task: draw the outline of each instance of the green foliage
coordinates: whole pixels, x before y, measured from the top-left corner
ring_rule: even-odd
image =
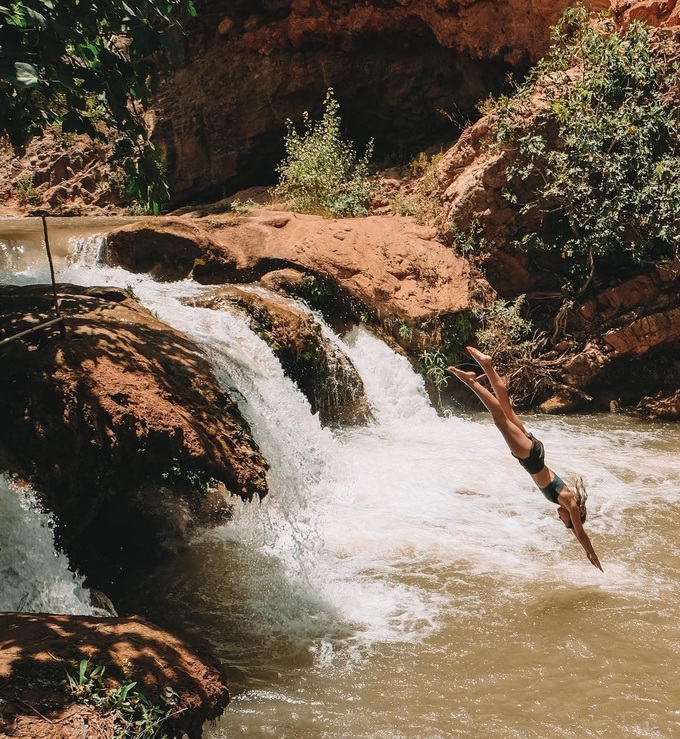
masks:
[[[442,328],[442,339],[449,365],[461,363],[463,348],[468,344],[475,327],[474,315],[467,311],[462,311],[444,320]]]
[[[275,192],[288,202],[292,210],[300,212],[316,213],[326,216],[362,216],[367,214],[367,206],[375,190],[375,185],[369,174],[369,164],[373,149],[373,141],[369,142],[363,157],[359,158],[350,142],[342,138],[339,105],[329,87],[324,102],[324,113],[319,121],[312,121],[306,111],[303,117],[303,131],[299,134],[291,121],[287,120],[287,131],[285,139],[286,156],[278,167],[280,181]]]
[[[409,168],[412,174],[419,178],[415,190],[407,195],[398,195],[392,199],[391,206],[398,215],[411,216],[420,224],[440,224],[444,211],[441,200],[437,195],[438,184],[437,166],[443,155],[441,152],[428,156],[425,152],[421,152],[409,162]]]
[[[612,20],[602,17],[595,26],[584,8],[569,9],[553,32],[553,47],[512,97],[499,98],[493,111],[496,121],[494,144],[514,154],[514,163],[508,169],[508,200],[543,224],[543,233],[518,234],[515,242],[519,247],[557,250],[566,261],[571,280],[575,286],[592,276],[598,264],[613,269],[677,256],[680,239],[680,111],[672,93],[677,85],[678,64],[652,41],[650,28],[636,21],[624,31],[618,31]],[[539,110],[531,126],[526,123],[537,106]]]
[[[202,495],[206,495],[210,486],[211,480],[205,473],[199,470],[194,470],[183,465],[179,459],[173,459],[170,468],[161,474],[163,478],[175,486],[200,492]]]
[[[23,204],[36,204],[39,200],[38,192],[34,185],[32,175],[26,174],[17,178],[14,182],[14,188],[17,199]]]
[[[79,664],[78,676],[74,676],[67,672],[67,683],[72,694],[78,702],[89,706],[102,713],[116,712],[112,739],[162,739],[167,736],[162,730],[165,723],[177,705],[179,696],[170,686],[166,687],[160,697],[161,704],[155,704],[134,688],[138,684],[134,681],[129,681],[117,687],[107,687],[103,679],[105,670],[104,666],[91,667],[87,659],[83,659]]]
[[[449,377],[446,372],[446,366],[459,364],[463,359],[462,351],[467,344],[474,330],[475,322],[475,315],[468,309],[449,316],[432,318],[420,325],[424,329],[429,328],[430,333],[433,337],[438,335],[439,339],[436,344],[429,347],[420,353],[418,359],[419,369],[428,383],[434,386],[438,393],[448,384]]]
[[[115,146],[114,159],[124,164],[129,180],[130,196],[141,199],[154,213],[167,198],[167,187],[157,154],[147,138],[141,115],[143,106],[154,89],[171,51],[171,35],[163,30],[176,23],[172,15],[196,14],[192,0],[128,0],[124,2],[64,0],[24,0],[0,5],[0,134],[16,148],[20,148],[49,126],[58,126],[64,134],[83,133],[104,140],[107,128],[123,134]]]
[[[240,214],[246,214],[259,207],[260,207],[257,203],[250,198],[244,201],[239,200],[241,199],[235,198],[230,204],[230,210],[235,213]]]
[[[436,164],[441,157],[441,154],[430,157],[424,152],[420,152],[409,161],[409,169],[412,174],[417,177],[421,177],[423,175],[429,170],[433,163]]]
[[[330,282],[314,275],[305,275],[302,281],[299,291],[299,295],[314,309],[318,310],[325,315],[334,299],[334,292]]]
[[[399,320],[398,333],[400,337],[403,341],[410,341],[412,337],[412,330],[408,323],[403,320]]]
[[[497,300],[490,306],[477,309],[477,315],[480,326],[476,333],[477,344],[482,351],[492,356],[496,367],[502,373],[527,361],[531,355],[533,343],[531,338],[533,329],[532,323],[523,317],[522,313],[525,307],[525,296],[521,295],[513,301],[503,300]]]
[[[483,228],[478,218],[474,218],[468,229],[461,229],[454,220],[449,225],[448,242],[461,254],[466,255],[485,250],[489,245],[487,240],[483,234]]]
[[[89,699],[89,697],[103,688],[103,677],[105,668],[101,666],[90,667],[88,660],[84,659],[79,662],[79,670],[77,678],[67,672],[67,679],[72,693],[79,699]]]
[[[124,290],[128,297],[135,301],[139,302],[139,298],[135,291],[133,286],[131,284],[127,284],[124,288]]]
[[[136,136],[130,135],[118,139],[114,145],[113,159],[120,163],[125,174],[125,195],[133,201],[133,208],[141,214],[158,215],[170,197],[165,164],[160,153],[146,137],[144,133]]]
[[[419,357],[419,361],[426,380],[432,383],[438,391],[447,384],[448,377],[445,370],[449,363],[445,354],[436,348],[431,348],[423,351]]]

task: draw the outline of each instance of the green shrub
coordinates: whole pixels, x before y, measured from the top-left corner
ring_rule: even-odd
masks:
[[[492,356],[496,367],[502,374],[508,370],[528,361],[532,352],[532,335],[533,327],[531,322],[523,317],[522,313],[525,303],[525,296],[521,295],[513,301],[499,299],[489,306],[478,309],[477,314],[479,325],[476,335],[477,343],[482,351]]]
[[[324,101],[324,113],[319,121],[312,121],[306,111],[303,117],[303,133],[298,133],[291,120],[286,120],[287,130],[285,140],[286,156],[277,168],[281,179],[275,192],[287,201],[292,210],[299,212],[316,213],[326,216],[362,216],[367,214],[367,206],[375,190],[375,183],[369,175],[369,164],[373,149],[373,141],[369,142],[363,157],[359,158],[353,147],[353,143],[342,139],[339,105],[333,94],[333,90],[329,88]]]
[[[30,204],[34,205],[38,203],[40,198],[37,190],[34,185],[32,175],[26,174],[17,178],[14,182],[14,187],[16,196],[20,203],[25,205]]]
[[[680,240],[680,110],[672,92],[677,88],[678,61],[665,54],[659,37],[654,41],[650,28],[636,21],[620,32],[612,20],[602,17],[594,26],[586,10],[581,7],[568,10],[553,31],[553,47],[512,96],[498,99],[492,112],[496,119],[493,145],[509,152],[512,163],[506,170],[508,185],[505,197],[533,222],[541,222],[540,233],[515,233],[513,243],[520,248],[556,250],[566,262],[572,288],[586,285],[599,266],[611,271],[648,261],[677,257]]]

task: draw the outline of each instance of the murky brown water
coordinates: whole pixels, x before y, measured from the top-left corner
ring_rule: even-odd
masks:
[[[463,737],[467,738],[640,737],[671,739],[680,735],[680,539],[677,522],[680,506],[678,486],[680,435],[678,427],[641,424],[623,418],[560,421],[553,435],[567,434],[568,446],[576,445],[581,435],[600,449],[602,469],[611,471],[612,501],[603,500],[608,489],[592,490],[590,533],[605,566],[604,576],[593,569],[533,489],[521,483],[503,493],[523,500],[496,506],[497,526],[482,513],[487,502],[479,494],[479,525],[456,522],[456,493],[450,494],[450,511],[421,511],[412,521],[406,506],[419,507],[418,498],[390,500],[390,489],[376,490],[372,501],[361,500],[354,513],[337,501],[319,501],[316,516],[325,544],[310,561],[307,584],[286,571],[287,552],[278,558],[240,538],[239,526],[256,527],[252,511],[226,529],[197,542],[186,556],[142,585],[145,592],[158,594],[150,616],[193,631],[208,639],[236,671],[230,675],[235,699],[219,723],[205,731],[210,739],[233,737],[364,737],[369,738]],[[464,471],[468,497],[475,501],[474,464]],[[287,528],[278,511],[269,514],[274,528]],[[317,561],[326,559],[337,568],[332,574]],[[542,436],[555,421],[541,421]],[[381,546],[381,530],[394,527]],[[346,566],[353,559],[363,560],[358,568]]]
[[[32,268],[40,269],[47,266],[47,257],[43,246],[44,238],[42,219],[37,217],[0,219],[0,269],[7,269],[16,272]],[[139,221],[139,217],[109,216],[80,218],[52,217],[47,218],[49,244],[54,260],[62,260],[73,253],[74,240],[98,233],[104,233],[114,228]]]

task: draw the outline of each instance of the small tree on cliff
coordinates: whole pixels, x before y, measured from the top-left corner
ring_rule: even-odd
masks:
[[[538,231],[516,233],[510,241],[520,248],[556,250],[565,261],[573,289],[585,289],[599,267],[613,271],[647,261],[677,257],[680,243],[680,113],[677,96],[678,61],[664,52],[662,34],[654,38],[650,28],[636,21],[621,32],[610,18],[600,18],[595,24],[584,8],[570,9],[553,31],[553,47],[512,97],[503,97],[490,107],[496,126],[492,144],[506,151],[507,198],[528,219],[523,222],[540,223]]]
[[[196,14],[192,0],[129,0],[114,2],[107,0],[24,0],[0,5],[0,136],[6,137],[15,148],[21,148],[33,137],[49,126],[57,126],[65,133],[85,133],[104,140],[113,132],[119,136],[115,143],[113,157],[124,166],[128,179],[128,194],[156,211],[168,195],[167,184],[156,152],[147,137],[142,118],[143,106],[155,86],[171,47],[171,35],[166,31],[178,22],[171,15]]]
[[[285,146],[287,155],[277,168],[281,179],[275,191],[284,198],[294,211],[336,216],[362,216],[367,214],[367,205],[375,189],[375,185],[369,175],[369,162],[372,156],[373,144],[372,139],[368,144],[364,156],[359,158],[353,147],[353,143],[342,138],[339,105],[329,87],[324,102],[324,113],[319,121],[312,121],[306,111],[303,116],[303,133],[298,133],[290,119],[286,121],[287,127]]]

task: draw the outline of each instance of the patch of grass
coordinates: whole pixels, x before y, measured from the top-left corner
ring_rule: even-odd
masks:
[[[114,729],[111,739],[163,739],[168,736],[163,730],[163,726],[176,708],[178,701],[178,694],[170,687],[166,687],[160,695],[160,703],[155,704],[134,688],[138,684],[133,680],[116,687],[107,686],[104,681],[105,666],[91,666],[87,659],[80,660],[77,676],[67,672],[67,686],[77,702],[92,707],[98,712],[110,714],[115,711]]]
[[[411,262],[413,267],[414,273],[418,279],[433,287],[439,284],[440,276],[434,260],[428,254],[419,254],[412,257]]]
[[[20,203],[24,205],[37,205],[40,201],[40,196],[33,182],[33,176],[26,174],[17,178],[14,182],[14,186],[15,194]]]
[[[409,162],[409,170],[416,176],[420,178],[414,192],[408,195],[399,195],[392,199],[391,204],[394,211],[400,215],[413,217],[420,224],[432,224],[439,225],[443,216],[443,207],[437,193],[438,187],[437,166],[442,156],[442,152],[430,156],[422,152]]]

